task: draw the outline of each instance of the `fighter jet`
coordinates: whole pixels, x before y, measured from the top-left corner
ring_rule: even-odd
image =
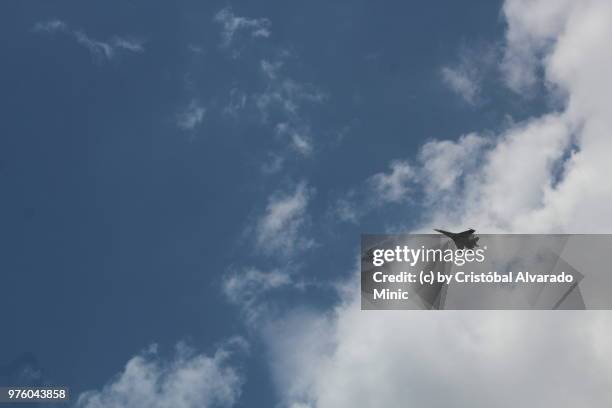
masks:
[[[455,244],[458,249],[472,249],[478,246],[477,242],[480,238],[474,235],[475,230],[471,229],[458,233],[454,233],[443,230],[437,229],[433,229],[436,231],[447,236],[453,240]]]

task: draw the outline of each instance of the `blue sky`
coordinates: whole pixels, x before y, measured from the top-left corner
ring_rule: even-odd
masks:
[[[282,399],[270,357],[274,352],[262,331],[262,313],[276,316],[284,310],[326,311],[343,299],[334,286],[352,275],[360,233],[425,227],[430,213],[425,173],[419,173],[421,187],[407,187],[414,174],[425,143],[443,139],[464,147],[462,135],[477,134],[476,150],[497,140],[524,121],[563,109],[564,99],[542,81],[523,91],[501,83],[500,60],[507,61],[508,21],[500,2],[388,2],[384,6],[367,1],[253,2],[77,2],[9,1],[0,5],[0,40],[3,50],[0,137],[0,181],[1,269],[0,301],[4,331],[0,341],[0,365],[8,364],[29,352],[43,373],[35,380],[72,387],[74,395],[101,387],[123,370],[127,361],[152,344],[159,344],[159,360],[171,359],[175,345],[182,342],[209,357],[238,335],[250,348],[237,354],[236,369],[242,379],[236,406],[273,406]],[[231,277],[246,275],[269,284],[263,301],[258,286],[246,301],[232,299]],[[19,375],[18,368],[4,370],[8,379]]]

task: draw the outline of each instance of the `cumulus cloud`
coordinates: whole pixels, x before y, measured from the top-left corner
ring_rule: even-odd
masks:
[[[527,220],[543,209],[547,195],[560,186],[553,185],[554,172],[558,167],[558,162],[564,160],[567,147],[571,140],[572,128],[562,115],[550,114],[537,119],[530,120],[506,131],[493,143],[469,144],[470,139],[464,138],[454,144],[455,148],[467,152],[472,151],[471,156],[482,159],[475,166],[469,162],[470,155],[457,157],[460,162],[465,159],[467,167],[460,166],[453,175],[454,183],[450,185],[452,189],[452,200],[444,200],[434,191],[430,191],[432,204],[430,218],[425,222],[440,225],[459,225],[471,222],[494,231],[511,231],[534,232],[566,229],[563,224],[570,220],[560,218],[556,221],[533,223]],[[432,178],[440,180],[447,173],[443,167],[427,169]],[[431,144],[430,148],[439,148],[442,142]]]
[[[308,203],[314,191],[304,182],[297,184],[293,190],[288,192],[275,192],[269,199],[265,212],[258,222],[255,228],[256,238],[256,247],[266,254],[275,254],[281,256],[288,256],[310,247],[314,244],[313,240],[305,237],[305,228],[308,222],[307,207]]]
[[[504,8],[508,21],[506,54],[524,53],[527,46],[530,57],[522,60],[521,69],[532,70],[543,69],[543,80],[566,95],[564,109],[535,117],[511,127],[483,147],[480,164],[460,177],[462,188],[454,206],[442,205],[433,209],[428,220],[439,225],[460,225],[471,222],[493,231],[547,232],[551,231],[592,232],[608,232],[612,226],[605,202],[612,200],[612,184],[603,176],[612,170],[611,165],[604,152],[612,150],[612,142],[606,131],[612,124],[612,112],[608,102],[612,95],[612,82],[608,74],[612,68],[612,58],[606,50],[608,39],[612,38],[611,18],[612,6],[608,2],[588,1],[579,6],[575,3],[559,2],[554,3],[513,1],[505,4]]]
[[[102,41],[91,38],[84,32],[80,30],[74,30],[69,27],[68,24],[60,20],[48,20],[50,21],[37,22],[34,26],[34,31],[41,33],[63,33],[73,38],[79,44],[86,48],[90,53],[94,57],[101,60],[109,60],[115,57],[118,51],[122,51],[134,53],[139,53],[144,52],[144,45],[142,41],[135,38],[123,37],[114,37],[108,41]]]
[[[410,191],[410,184],[414,179],[415,173],[411,166],[406,161],[393,161],[390,165],[391,173],[378,173],[372,176],[369,181],[374,191],[377,195],[377,199],[383,202],[391,202],[398,203],[406,200]]]
[[[607,312],[479,312],[399,313],[391,311],[364,312],[359,309],[359,274],[355,274],[342,293],[342,303],[331,312],[304,317],[302,311],[288,314],[286,318],[272,323],[265,330],[273,360],[271,364],[284,404],[327,408],[389,406],[517,407],[608,407],[612,405],[612,356],[604,344],[612,335],[612,315]],[[539,232],[605,233],[612,229],[612,185],[608,175],[612,173],[610,129],[612,125],[612,55],[608,50],[612,32],[612,3],[604,0],[550,2],[510,0],[504,4],[504,15],[508,24],[503,62],[507,85],[517,90],[535,86],[541,79],[567,96],[563,108],[515,124],[495,135],[469,134],[456,140],[428,142],[413,163],[405,163],[378,178],[393,197],[405,197],[407,186],[387,180],[415,180],[415,184],[430,201],[420,226],[429,229],[433,224],[450,228],[472,225],[481,231],[518,233]],[[448,168],[451,159],[457,167]]]
[[[131,408],[141,407],[162,408],[233,407],[240,396],[242,385],[244,381],[240,370],[231,364],[231,359],[239,352],[244,352],[248,344],[241,338],[237,337],[229,340],[211,356],[196,353],[193,349],[181,343],[177,347],[173,358],[166,360],[160,357],[155,346],[130,359],[123,370],[101,389],[84,392],[79,396],[75,405],[80,408]]]
[[[568,19],[591,8],[594,4],[589,1],[585,5],[575,8],[576,4],[570,0],[560,0],[552,3],[538,2],[531,4],[527,1],[508,1],[504,3],[503,11],[509,27],[506,32],[506,45],[502,65],[502,70],[505,75],[507,85],[516,92],[526,92],[538,82],[538,72],[546,62],[542,56],[551,53],[566,26]]]
[[[389,406],[466,407],[568,407],[583,406],[602,408],[609,406],[612,398],[609,392],[612,360],[601,346],[602,341],[611,335],[611,317],[600,313],[586,315],[582,312],[531,313],[495,312],[440,312],[434,316],[429,313],[400,313],[392,311],[364,312],[360,310],[358,298],[354,298],[330,315],[292,316],[268,329],[269,346],[278,354],[272,363],[278,388],[282,391],[286,407],[298,403],[320,408]]]
[[[466,185],[478,179],[477,168],[482,165],[488,150],[494,144],[492,139],[471,132],[454,140],[431,140],[423,145],[414,161],[404,160],[395,160],[390,163],[390,171],[377,173],[367,179],[365,185],[349,191],[335,200],[330,209],[340,220],[356,224],[364,215],[384,204],[410,202],[422,204],[431,210],[426,215],[431,215],[433,209],[438,209],[441,214],[443,209],[449,214],[455,214],[460,203],[458,199],[465,193]]]
[[[461,177],[476,170],[482,158],[484,150],[491,142],[485,137],[473,133],[461,136],[457,141],[444,140],[427,142],[422,148],[419,155],[419,180],[429,197],[440,199],[439,193],[446,193],[457,189]]]
[[[176,119],[176,123],[178,127],[184,130],[192,130],[196,127],[202,122],[206,112],[206,108],[201,105],[198,100],[192,100],[188,105],[177,114]]]
[[[214,21],[221,24],[223,28],[222,35],[222,46],[226,47],[230,45],[238,32],[245,32],[252,37],[261,37],[266,38],[270,36],[271,34],[270,28],[271,24],[270,20],[266,18],[249,18],[235,15],[230,7],[227,7],[220,10],[214,17]]]

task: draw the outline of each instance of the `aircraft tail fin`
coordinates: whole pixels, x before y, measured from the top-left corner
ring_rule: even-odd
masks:
[[[439,229],[434,229],[434,231],[436,231],[442,234],[452,238],[455,234],[451,233],[451,232]]]

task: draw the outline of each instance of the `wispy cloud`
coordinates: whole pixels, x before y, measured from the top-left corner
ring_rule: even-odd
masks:
[[[252,268],[248,268],[238,273],[236,272],[227,276],[223,284],[224,294],[233,302],[240,302],[244,299],[249,300],[260,296],[269,290],[278,288],[289,284],[291,280],[288,274],[275,270],[269,272],[265,272]]]
[[[302,103],[306,102],[313,103],[320,103],[326,99],[326,95],[314,86],[309,84],[304,84],[289,78],[279,76],[278,72],[279,66],[272,71],[268,65],[266,69],[262,67],[262,70],[266,75],[269,80],[267,89],[256,96],[256,104],[261,114],[262,120],[266,122],[275,109],[282,114],[287,115],[288,119],[299,120],[301,119],[299,110]]]
[[[495,46],[481,44],[470,48],[464,47],[460,50],[458,62],[442,67],[441,72],[441,76],[444,83],[467,103],[471,105],[476,105],[480,103],[482,98],[483,85],[487,77],[495,71],[498,53]]]
[[[332,205],[331,212],[333,216],[338,217],[342,221],[352,223],[357,223],[362,215],[364,211],[362,207],[356,203],[354,199],[355,193],[354,191],[351,191],[343,197],[341,197],[335,201],[336,202]]]
[[[311,135],[310,127],[302,111],[306,104],[318,104],[326,100],[326,95],[313,85],[301,83],[288,77],[283,73],[284,61],[281,59],[273,61],[265,60],[260,61],[260,69],[267,82],[266,90],[253,96],[263,124],[275,121],[274,127],[275,135],[289,142],[289,146],[296,152],[304,156],[309,156],[313,150],[313,139]]]
[[[247,103],[247,94],[239,89],[235,88],[232,88],[229,93],[229,101],[223,109],[223,113],[228,115],[235,116],[245,108]]]
[[[37,31],[53,32],[58,31],[64,31],[68,30],[67,24],[60,20],[48,20],[50,21],[38,22],[34,25],[34,30]]]
[[[89,50],[91,54],[97,57],[104,57],[110,60],[114,55],[115,51],[112,45],[108,43],[94,40],[90,38],[82,32],[78,31],[73,33],[78,43],[84,46]]]
[[[271,24],[270,20],[266,18],[249,18],[236,15],[229,6],[221,10],[215,15],[214,20],[222,25],[222,40],[221,45],[225,47],[229,46],[237,34],[241,32],[245,32],[252,37],[261,37],[266,38],[270,36],[271,34],[270,28]]]
[[[111,407],[134,408],[140,407],[163,408],[172,407],[176,408],[207,407],[211,406],[228,407],[234,406],[239,398],[244,380],[239,370],[231,364],[231,358],[247,350],[248,345],[245,340],[239,337],[233,337],[226,342],[211,356],[197,353],[181,342],[177,345],[174,357],[167,362],[158,355],[156,344],[128,361],[123,371],[101,389],[84,392],[78,398],[75,406],[79,408],[102,408]]]
[[[131,38],[115,37],[112,42],[115,47],[123,49],[134,52],[144,52],[144,46],[143,42],[137,39]]]
[[[308,248],[314,245],[314,241],[305,236],[305,228],[309,218],[306,211],[309,201],[313,194],[313,190],[304,182],[300,182],[291,191],[278,191],[272,194],[269,199],[264,213],[258,221],[255,228],[256,239],[255,243],[257,248],[265,254],[273,254],[283,257],[289,256],[297,252]]]
[[[277,123],[275,130],[277,136],[288,139],[292,148],[297,152],[304,156],[309,156],[313,149],[312,140],[309,134],[309,129],[305,127],[298,128],[293,123],[288,122]]]
[[[328,208],[328,214],[340,221],[356,224],[365,216],[374,210],[389,204],[398,204],[410,202],[417,202],[422,196],[420,189],[420,169],[406,160],[393,160],[388,164],[389,170],[379,172],[367,178],[365,182],[342,193],[333,200]]]
[[[234,86],[229,90],[229,96],[223,108],[223,114],[235,117],[238,113],[254,109],[263,125],[270,126],[270,133],[283,142],[289,151],[283,147],[283,152],[276,155],[286,155],[291,151],[305,157],[311,155],[315,147],[311,124],[307,117],[307,110],[309,106],[322,103],[326,98],[325,94],[314,85],[297,80],[288,75],[286,64],[292,53],[286,50],[273,47],[273,52],[266,52],[267,56],[260,59],[257,66],[263,80],[263,87],[258,91],[246,91]],[[221,26],[222,47],[230,49],[233,57],[238,56],[242,43],[239,39],[255,37],[270,37],[271,20],[264,18],[249,18],[236,15],[230,7],[226,7],[216,13],[213,20]],[[273,172],[263,171],[269,174]],[[280,164],[278,160],[274,162]]]
[[[295,286],[291,274],[287,271],[281,271],[277,269],[267,272],[261,271],[255,268],[247,267],[242,270],[229,272],[225,277],[223,281],[223,292],[230,303],[239,307],[248,323],[253,324],[265,315],[271,313],[270,306],[266,299],[272,291]]]
[[[274,153],[268,153],[268,160],[262,164],[261,171],[266,174],[272,174],[276,173],[281,170],[285,161],[284,157],[278,154]]]
[[[445,83],[455,92],[459,95],[467,102],[470,104],[474,104],[477,96],[480,91],[480,86],[477,78],[475,78],[473,73],[463,67],[456,67],[452,68],[448,67],[443,67],[441,71],[442,77]]]
[[[58,33],[63,33],[73,38],[76,42],[84,47],[89,51],[91,55],[100,60],[109,60],[115,57],[118,51],[122,51],[134,53],[141,53],[145,51],[143,41],[129,37],[120,37],[116,36],[107,41],[103,41],[97,40],[87,35],[84,31],[71,29],[68,24],[60,20],[48,20],[50,21],[37,22],[32,29],[36,32],[49,34]]]
[[[276,79],[277,77],[278,72],[283,65],[283,61],[276,61],[272,62],[267,60],[261,60],[260,63],[260,67],[261,69],[269,79]]]
[[[206,112],[206,108],[201,105],[198,101],[194,99],[184,108],[177,114],[176,119],[176,123],[178,127],[184,130],[192,130],[196,127],[202,122]]]

